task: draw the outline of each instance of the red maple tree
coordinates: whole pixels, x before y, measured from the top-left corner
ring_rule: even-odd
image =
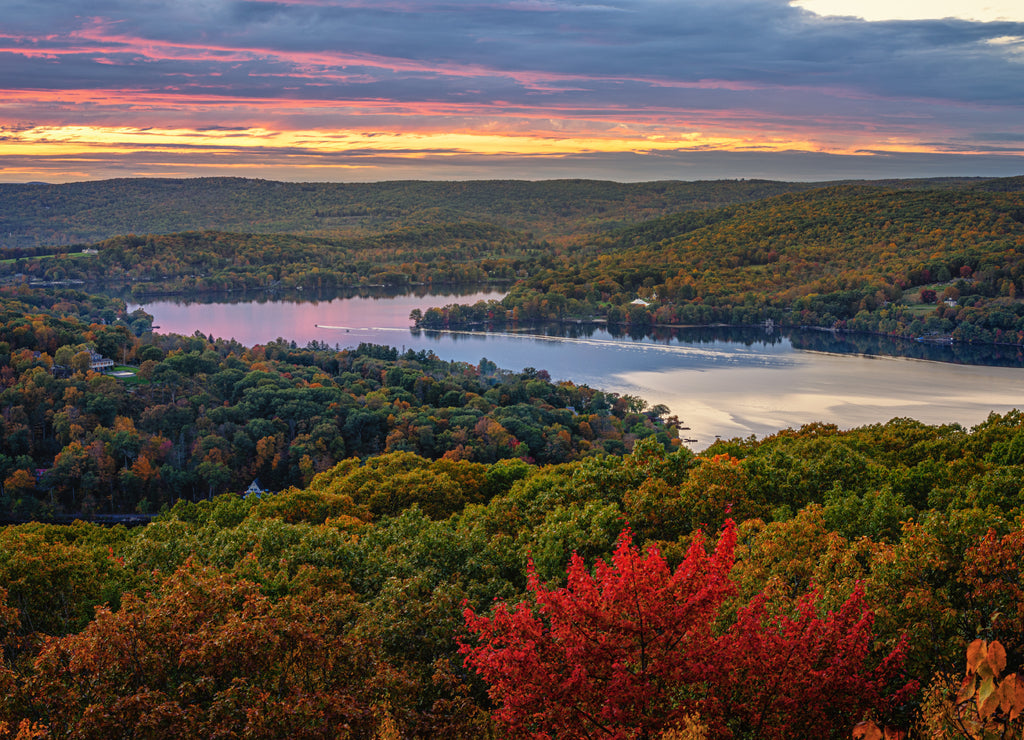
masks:
[[[896,707],[918,688],[916,682],[902,681],[906,644],[902,641],[880,661],[873,661],[873,615],[867,605],[860,585],[838,609],[819,616],[819,592],[813,591],[800,598],[791,612],[769,616],[767,599],[761,594],[739,612],[736,622],[717,642],[716,661],[721,668],[704,710],[738,735],[774,740],[796,737],[846,737],[868,709]]]
[[[547,589],[530,566],[529,582],[534,604],[522,603],[513,609],[499,602],[490,617],[465,609],[466,624],[478,641],[460,647],[467,663],[489,683],[495,718],[515,737],[650,740],[689,716],[699,715],[713,735],[725,738],[752,733],[764,738],[847,735],[853,724],[888,695],[900,700],[916,687],[898,683],[904,657],[901,645],[880,661],[872,660],[872,617],[859,588],[839,610],[818,616],[817,594],[805,596],[787,613],[769,617],[766,598],[756,597],[740,614],[731,628],[718,636],[713,629],[724,600],[735,591],[729,577],[736,540],[735,524],[729,519],[712,554],[706,553],[704,539],[698,532],[683,562],[673,571],[655,546],[641,555],[628,531],[622,534],[609,564],[598,560],[592,575],[579,556],[572,557],[565,588]]]
[[[477,646],[462,645],[466,661],[491,684],[490,694],[499,704],[494,716],[515,736],[550,737],[652,738],[692,709],[698,695],[687,696],[679,689],[710,679],[710,666],[706,658],[713,622],[724,599],[734,590],[727,576],[732,566],[736,536],[735,525],[729,520],[712,555],[707,554],[702,536],[696,536],[683,562],[673,571],[655,546],[641,556],[628,531],[621,535],[610,564],[598,561],[592,576],[581,558],[574,555],[568,567],[568,586],[550,591],[541,584],[530,564],[529,585],[537,605],[536,613],[526,602],[510,611],[504,603],[497,604],[490,618],[465,609],[466,625],[481,638]]]

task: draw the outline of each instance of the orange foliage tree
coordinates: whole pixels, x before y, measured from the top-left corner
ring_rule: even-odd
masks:
[[[262,593],[254,582],[194,566],[190,561],[166,581],[159,593],[145,598],[127,595],[118,611],[99,608],[95,619],[80,633],[48,641],[36,660],[35,670],[24,689],[22,716],[41,723],[55,737],[101,738],[120,737],[127,726],[147,738],[215,737],[370,738],[378,723],[374,707],[390,693],[401,696],[410,694],[404,675],[378,660],[375,646],[350,634],[354,605],[351,597],[311,586],[275,600]]]

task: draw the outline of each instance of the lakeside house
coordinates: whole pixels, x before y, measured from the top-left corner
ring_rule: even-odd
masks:
[[[114,367],[114,361],[109,359],[95,352],[90,352],[89,369],[96,372],[103,372]]]
[[[243,492],[243,497],[247,498],[250,496],[255,496],[258,498],[264,494],[270,493],[270,491],[261,488],[258,483],[258,479],[254,479],[248,488]]]

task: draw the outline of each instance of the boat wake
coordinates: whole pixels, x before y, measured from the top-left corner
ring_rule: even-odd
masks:
[[[331,325],[313,324],[317,328],[334,330],[355,331],[392,332],[408,332],[409,330],[405,328],[391,327],[373,327],[335,326]]]
[[[618,349],[633,352],[654,352],[685,356],[692,361],[699,360],[709,361],[715,364],[757,364],[767,366],[792,364],[784,360],[760,353],[750,348],[743,350],[733,346],[728,350],[719,350],[683,344],[661,344],[643,341],[578,337],[563,337],[532,333],[465,330],[451,329],[423,329],[431,335],[450,335],[454,337],[467,337],[547,342],[554,344],[573,344],[604,349]],[[409,333],[409,328],[391,327],[362,327],[316,324],[316,328],[353,332],[388,332]]]
[[[506,332],[459,330],[429,330],[441,334],[481,337],[494,337],[551,342],[552,343],[567,343],[604,348],[614,348],[645,352],[649,351],[684,355],[694,358],[703,358],[726,362],[739,362],[750,363],[751,354],[743,353],[742,360],[735,348],[728,351],[724,351],[678,344],[658,344],[640,341],[570,337],[564,337],[518,332]],[[764,356],[765,364],[776,364],[773,359]]]

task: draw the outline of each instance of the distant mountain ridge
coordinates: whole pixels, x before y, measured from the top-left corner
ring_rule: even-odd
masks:
[[[374,183],[297,183],[235,178],[160,179],[140,178],[57,184],[0,184],[0,248],[90,243],[122,234],[160,234],[206,230],[338,236],[468,220],[532,232],[539,238],[553,238],[570,234],[605,232],[674,213],[712,209],[820,187],[827,183],[798,183],[761,180],[671,181],[635,183],[583,180],[517,181],[509,180],[444,182],[398,181]],[[1022,189],[1022,178],[937,178],[925,180],[895,180],[872,183],[900,189],[947,188]]]

